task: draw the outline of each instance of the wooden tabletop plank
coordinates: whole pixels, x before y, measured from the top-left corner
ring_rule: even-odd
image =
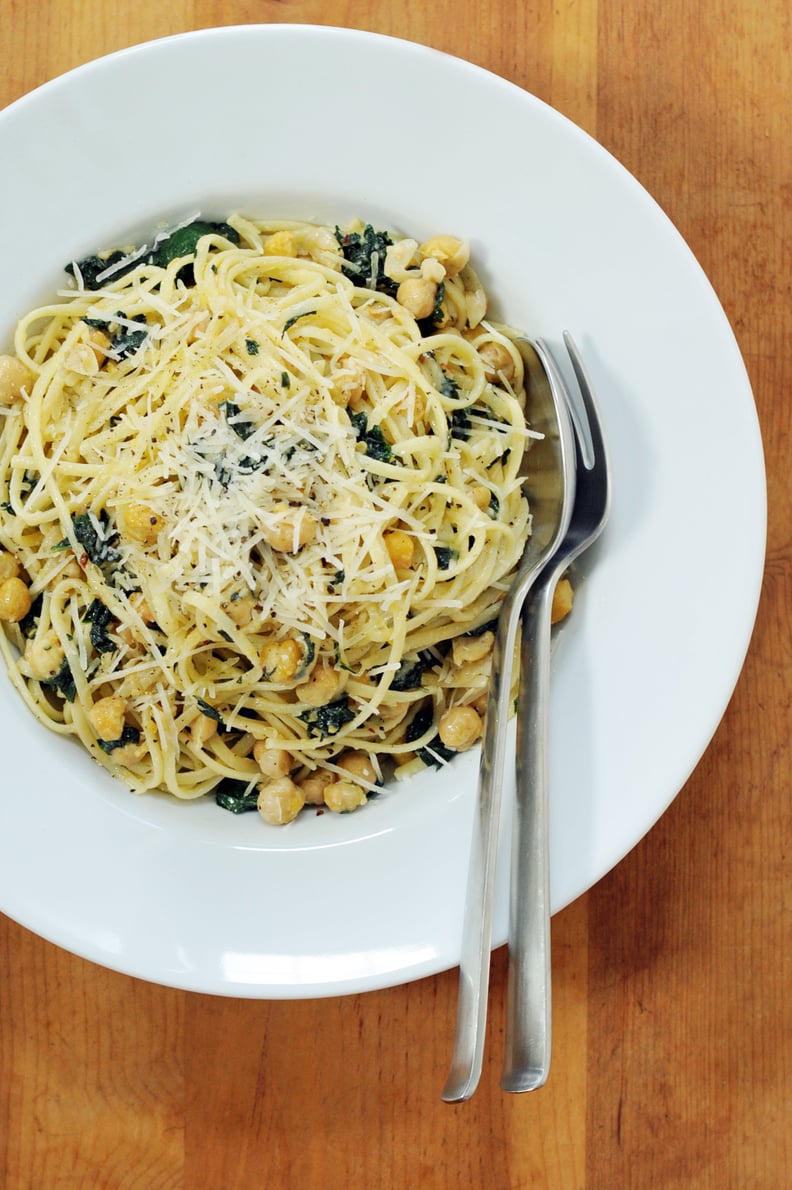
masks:
[[[183,993],[110,972],[67,953],[0,916],[0,1185],[6,1190],[84,1187],[343,1187],[396,1190],[409,1187],[566,1188],[778,1188],[790,1184],[792,1119],[792,827],[790,753],[790,391],[792,387],[792,158],[788,146],[792,59],[786,0],[715,0],[694,8],[679,0],[582,0],[561,6],[440,0],[434,5],[245,2],[17,3],[3,0],[3,106],[68,68],[143,40],[215,24],[286,20],[352,26],[405,37],[472,60],[538,95],[593,134],[630,169],[670,215],[710,277],[735,330],[753,384],[765,441],[770,507],[767,570],[757,625],[741,678],[713,742],[668,813],[617,867],[553,920],[554,1051],[550,1083],[532,1096],[504,1096],[499,1089],[506,965],[503,949],[493,957],[488,1045],[481,1086],[471,1102],[453,1107],[440,1101],[454,1027],[456,972],[380,992],[318,1000],[260,1002]],[[736,458],[734,498],[740,500],[740,458]]]

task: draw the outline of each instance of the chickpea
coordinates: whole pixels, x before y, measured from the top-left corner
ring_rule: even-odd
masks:
[[[412,565],[414,554],[414,539],[403,530],[395,529],[383,533],[384,544],[394,568],[399,569],[407,569]]]
[[[327,785],[324,791],[324,801],[326,806],[335,813],[344,813],[353,811],[367,802],[367,795],[361,786],[351,781],[337,780]]]
[[[286,505],[278,505],[272,510],[276,518],[274,523],[265,526],[262,531],[265,539],[272,548],[280,552],[297,553],[301,547],[314,540],[316,533],[316,521],[304,507],[290,507]]]
[[[484,364],[485,374],[487,380],[492,383],[502,379],[509,381],[515,376],[515,365],[513,357],[508,348],[502,343],[491,339],[480,346],[478,352]]]
[[[455,666],[461,665],[468,662],[473,662],[483,659],[491,650],[494,643],[494,634],[491,630],[476,636],[465,636],[455,638],[452,644],[452,655]]]
[[[436,235],[420,245],[419,253],[423,259],[431,258],[436,260],[443,265],[447,276],[452,277],[459,273],[469,262],[470,255],[469,244],[455,237],[448,235]]]
[[[297,241],[292,232],[284,229],[269,235],[264,241],[264,251],[268,254],[295,258],[298,254],[298,248]]]
[[[361,751],[350,751],[342,755],[337,762],[339,767],[343,769],[354,779],[359,779],[371,785],[377,785],[377,773],[368,753]]]
[[[335,781],[333,775],[325,771],[317,771],[304,778],[298,783],[307,805],[325,805],[324,792],[328,785]]]
[[[162,517],[145,504],[136,503],[129,506],[124,517],[124,528],[127,536],[144,545],[152,545],[163,528],[164,522]]]
[[[125,723],[126,700],[119,695],[112,695],[100,699],[94,703],[88,713],[88,718],[95,733],[98,738],[107,741],[118,740],[122,735]]]
[[[265,740],[256,740],[253,749],[253,758],[264,776],[274,779],[288,776],[293,764],[293,759],[290,753],[283,749],[271,748]]]
[[[271,825],[283,825],[295,819],[305,803],[302,791],[289,777],[284,776],[261,786],[257,800],[257,808],[263,819]]]
[[[441,741],[448,747],[456,751],[462,751],[471,747],[478,739],[482,732],[482,721],[480,716],[474,708],[468,705],[451,708],[444,713],[439,722],[438,729]]]
[[[189,729],[191,741],[196,747],[200,747],[216,735],[218,728],[218,721],[212,717],[201,713],[190,723]]]
[[[21,567],[19,561],[14,554],[8,551],[2,551],[0,554],[0,582],[19,576],[21,571]]]
[[[264,671],[264,679],[276,683],[285,683],[294,677],[302,660],[302,650],[298,642],[290,638],[285,640],[270,640],[265,643],[260,653],[260,663]]]
[[[555,624],[564,619],[572,610],[574,595],[572,584],[568,579],[562,577],[557,584],[553,594],[551,610],[551,623]]]
[[[96,353],[90,343],[84,342],[78,342],[71,350],[66,360],[66,365],[69,371],[85,376],[93,376],[98,372],[100,365]]]
[[[0,621],[16,623],[22,620],[30,610],[32,604],[32,600],[28,586],[18,577],[9,577],[0,583]]]
[[[97,365],[100,369],[106,358],[108,350],[111,344],[111,338],[100,328],[91,328],[87,338],[87,343],[92,349],[94,353]]]
[[[341,357],[338,362],[338,373],[333,376],[331,387],[331,395],[334,403],[342,407],[353,406],[359,402],[365,391],[367,378],[365,370],[359,365],[352,362],[349,357]]]
[[[421,277],[407,279],[399,285],[396,297],[398,302],[416,319],[422,319],[430,316],[433,312],[437,293],[437,283]]]
[[[297,686],[295,692],[300,701],[314,707],[322,706],[331,701],[341,688],[343,679],[337,670],[329,663],[318,662],[307,681]]]
[[[40,636],[29,639],[26,644],[23,656],[25,662],[32,677],[42,681],[50,680],[58,674],[65,657],[65,653],[56,634],[52,629]]]
[[[0,405],[8,407],[22,398],[23,390],[31,381],[31,376],[24,364],[14,356],[6,355],[0,355]]]

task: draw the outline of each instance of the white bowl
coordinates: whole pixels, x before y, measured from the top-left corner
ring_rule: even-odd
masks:
[[[18,315],[62,285],[64,262],[150,232],[156,223],[194,211],[218,217],[232,211],[341,222],[358,215],[419,237],[445,231],[470,238],[476,266],[508,321],[557,344],[565,327],[577,338],[598,390],[613,453],[614,506],[606,533],[586,563],[587,578],[555,654],[551,711],[552,891],[556,910],[587,889],[637,842],[673,799],[709,743],[737,680],[753,624],[764,555],[765,495],[761,445],[751,391],[735,340],[712,289],[676,230],[636,181],[587,135],[535,98],[474,66],[416,45],[350,30],[276,25],[209,30],[142,45],[90,64],[40,88],[0,113],[0,159],[15,165],[0,197],[1,337],[8,339]],[[255,815],[236,818],[213,806],[132,795],[97,769],[78,747],[44,732],[3,678],[0,684],[0,751],[4,766],[0,807],[0,907],[48,939],[110,967],[159,982],[206,992],[273,997],[329,995],[386,986],[439,971],[457,962],[477,764],[473,754],[389,790],[354,816],[303,816],[286,829],[268,829]],[[495,942],[506,936],[507,847],[500,863]]]

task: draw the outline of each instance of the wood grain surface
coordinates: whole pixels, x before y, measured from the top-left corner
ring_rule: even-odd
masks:
[[[790,807],[790,418],[792,383],[792,155],[789,144],[792,55],[789,0],[558,0],[359,3],[66,0],[0,0],[0,105],[90,58],[151,38],[210,25],[282,21],[350,26],[398,35],[466,57],[539,95],[590,132],[631,170],[671,216],[710,277],[736,332],[753,384],[765,441],[770,515],[766,576],[755,634],[734,698],[704,758],[668,812],[612,873],[553,920],[554,1058],[550,1083],[532,1096],[505,1096],[498,1090],[505,976],[504,952],[494,955],[489,1050],[481,1087],[471,1102],[453,1108],[440,1102],[454,1020],[455,972],[392,990],[315,1002],[252,1002],[176,992],[99,969],[0,917],[0,1185],[3,1190],[66,1188],[405,1188],[733,1188],[792,1187],[792,811]],[[2,185],[12,185],[14,162],[4,161]]]

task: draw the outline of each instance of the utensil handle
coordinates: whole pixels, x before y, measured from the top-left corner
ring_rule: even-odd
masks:
[[[522,1092],[542,1087],[549,1074],[551,1039],[550,901],[548,823],[548,711],[550,676],[551,607],[557,572],[543,577],[524,607],[521,652],[521,677],[517,716],[516,795],[513,839],[509,933],[509,953],[504,1067],[501,1082],[503,1091]]]
[[[461,945],[456,1028],[450,1071],[441,1098],[447,1102],[459,1102],[470,1098],[479,1082],[482,1068],[486,1021],[491,950],[493,907],[500,817],[511,694],[512,663],[519,620],[519,602],[503,616],[494,642],[492,671],[493,675],[488,696],[477,805],[473,828]]]

